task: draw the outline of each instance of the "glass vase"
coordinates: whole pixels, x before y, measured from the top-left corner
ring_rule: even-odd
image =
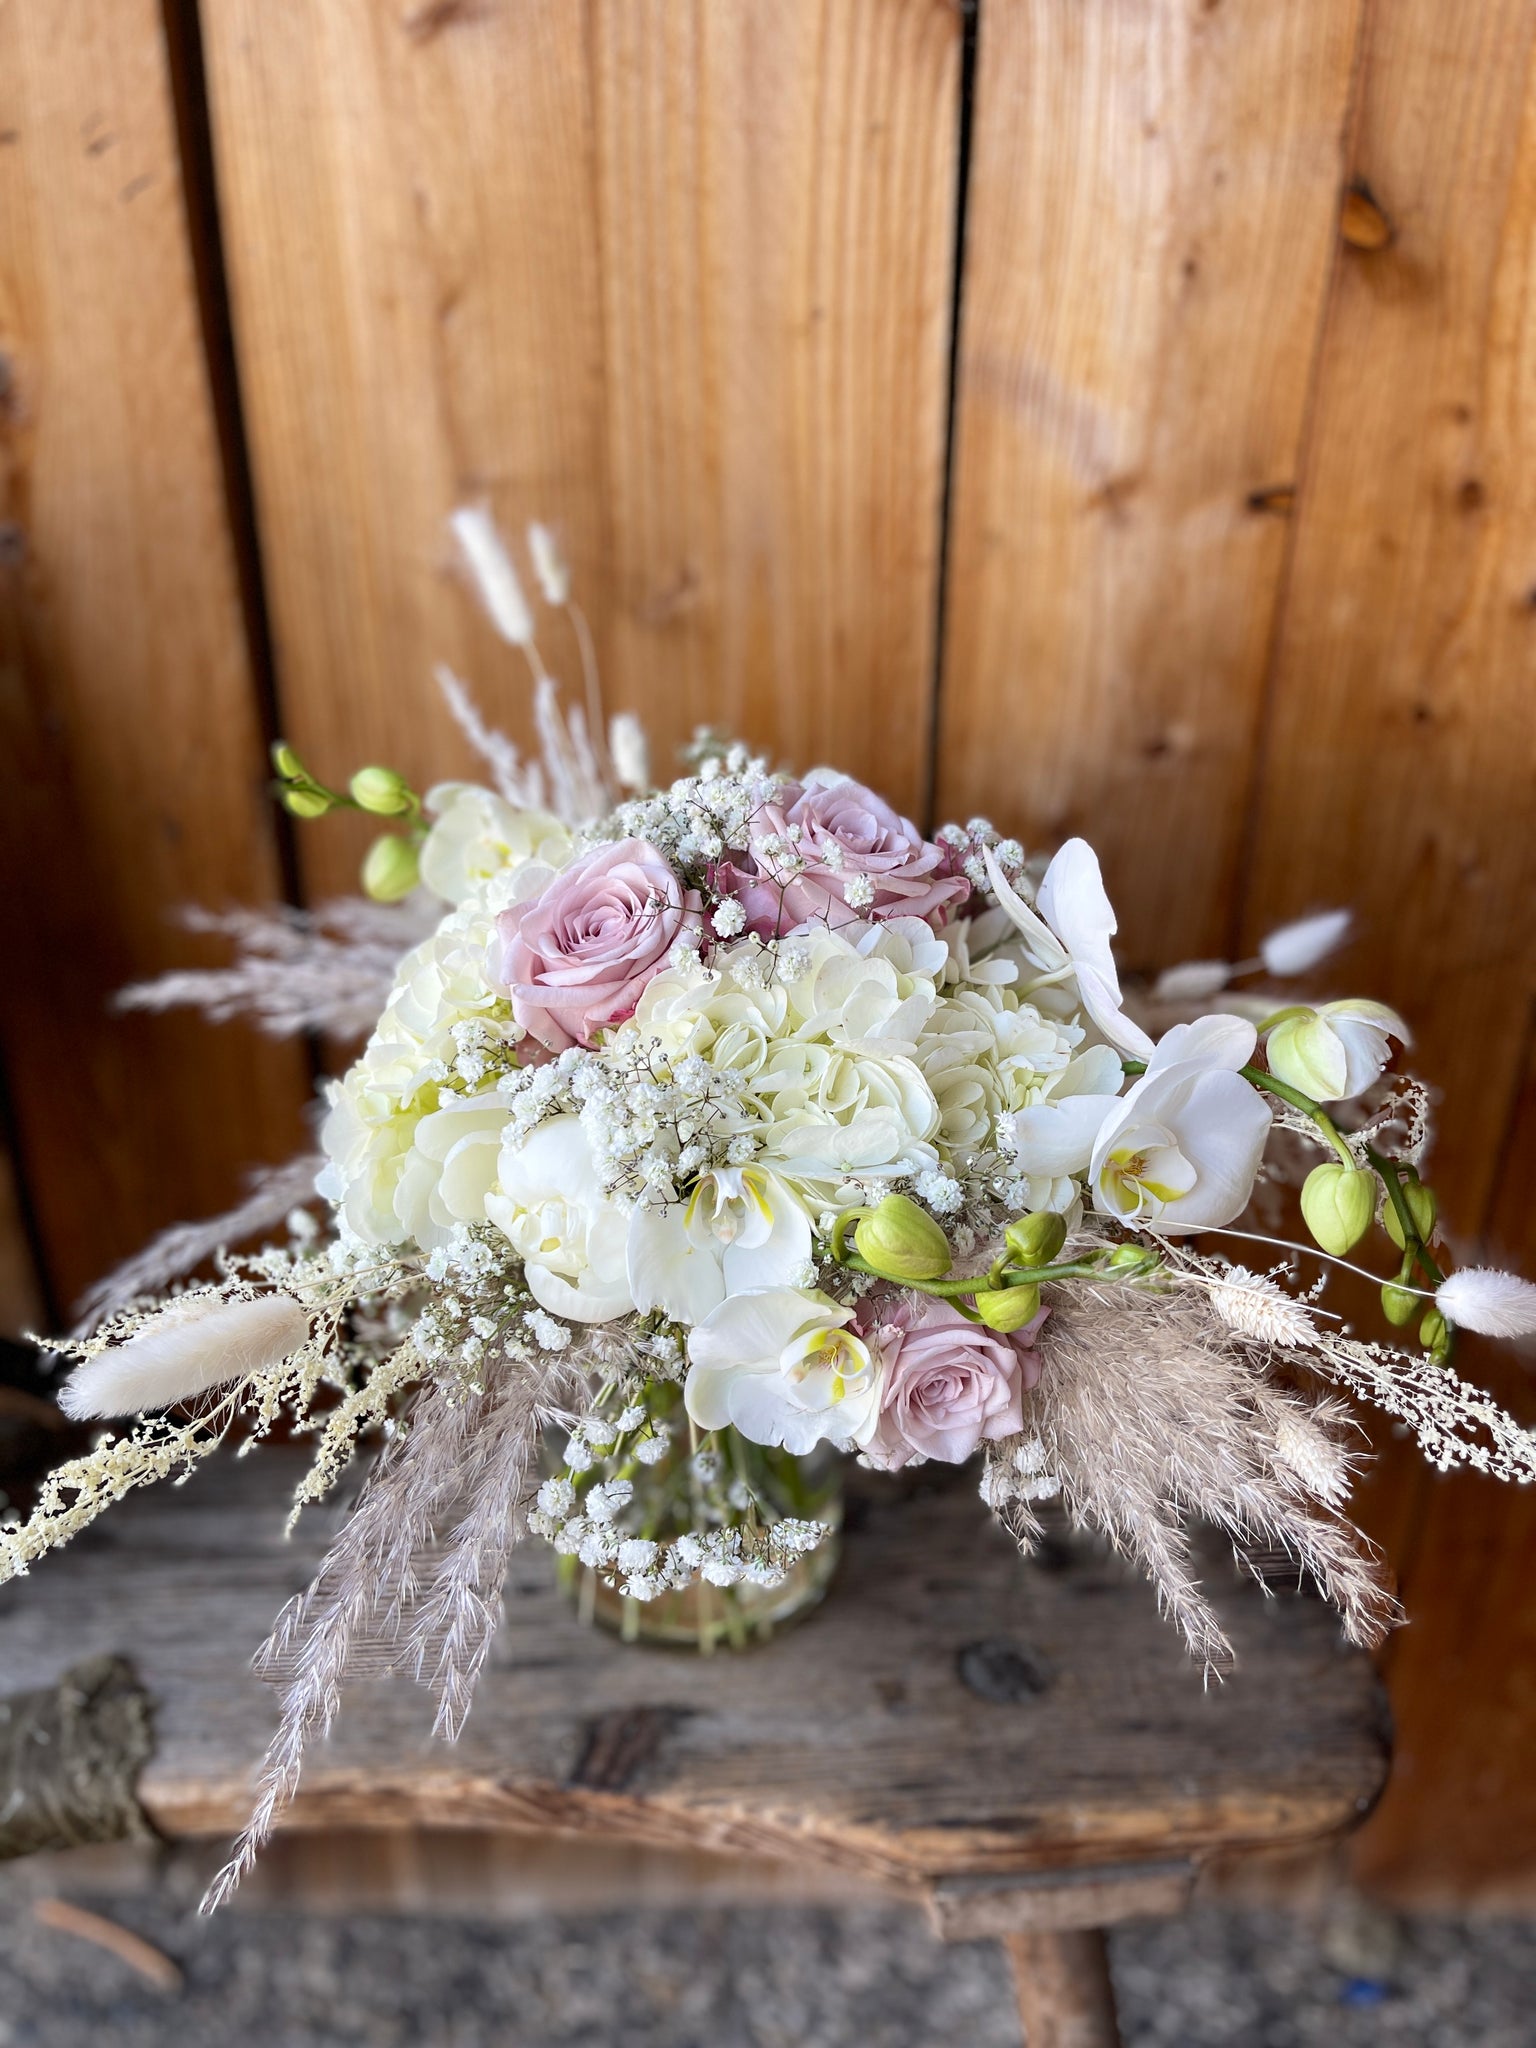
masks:
[[[817,1545],[793,1558],[772,1583],[713,1584],[697,1574],[690,1583],[643,1600],[626,1596],[616,1574],[584,1563],[574,1554],[559,1557],[559,1577],[583,1620],[611,1630],[626,1641],[691,1648],[704,1653],[763,1642],[821,1601],[836,1567],[842,1518],[841,1455],[826,1443],[803,1455],[751,1443],[732,1427],[702,1434],[692,1428],[683,1409],[681,1386],[655,1382],[645,1393],[646,1437],[666,1440],[663,1454],[644,1459],[621,1441],[617,1455],[597,1456],[575,1481],[588,1494],[593,1482],[626,1481],[632,1491],[612,1522],[617,1534],[665,1543],[687,1534],[739,1531],[747,1544],[760,1542],[779,1521],[820,1522],[826,1531]],[[551,1442],[547,1463],[552,1470],[569,1473],[564,1435]]]

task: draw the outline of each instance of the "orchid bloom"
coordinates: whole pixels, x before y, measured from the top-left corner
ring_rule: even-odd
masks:
[[[1390,1036],[1407,1045],[1410,1041],[1409,1029],[1397,1013],[1384,1004],[1363,999],[1347,999],[1310,1007],[1288,1008],[1272,1020],[1266,1031],[1266,1057],[1272,1075],[1322,1102],[1352,1099],[1379,1079],[1391,1056]]]
[[[676,1321],[697,1325],[730,1294],[790,1285],[811,1259],[812,1235],[808,1215],[778,1176],[756,1166],[718,1168],[702,1174],[687,1200],[660,1207],[642,1202],[631,1216],[627,1244],[628,1277],[636,1309],[643,1312],[657,1307]]]
[[[1263,1097],[1238,1071],[1251,1060],[1257,1039],[1253,1023],[1233,1015],[1217,1014],[1171,1028],[1155,1046],[1145,1072],[1100,1127],[1088,1167],[1096,1210],[1128,1224],[1170,1234],[1219,1227],[1238,1217],[1248,1200],[1270,1130],[1271,1112]]]
[[[704,1430],[734,1426],[750,1441],[804,1454],[823,1439],[844,1447],[867,1438],[877,1423],[880,1374],[869,1347],[847,1327],[855,1312],[820,1293],[778,1288],[731,1295],[689,1335],[685,1404],[690,1418]]]
[[[1104,886],[1097,856],[1085,840],[1073,837],[1062,846],[1051,861],[1037,893],[1037,908],[1031,908],[1008,882],[989,847],[983,851],[992,891],[1023,939],[1026,951],[1050,981],[1074,977],[1084,1009],[1107,1041],[1131,1057],[1146,1059],[1153,1049],[1150,1037],[1125,1014],[1110,942],[1118,926]]]
[[[1124,1075],[1119,1055],[1110,1046],[1092,1046],[1075,1056],[1045,1099],[1014,1114],[1012,1132],[1020,1170],[1026,1175],[1056,1178],[1081,1174],[1087,1169],[1100,1130],[1119,1105]]]

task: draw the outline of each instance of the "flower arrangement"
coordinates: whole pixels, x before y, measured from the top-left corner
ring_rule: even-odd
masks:
[[[129,1004],[252,1011],[273,1031],[372,1029],[361,1055],[329,1089],[320,1158],[268,1176],[231,1218],[170,1233],[100,1289],[60,1400],[76,1418],[139,1418],[45,1480],[32,1517],[0,1528],[0,1578],[19,1572],[137,1484],[191,1467],[241,1422],[257,1438],[283,1417],[317,1444],[297,1505],[323,1497],[369,1432],[384,1442],[316,1581],[284,1610],[258,1662],[282,1687],[282,1712],[251,1823],[210,1900],[227,1895],[296,1787],[306,1739],[330,1725],[350,1666],[380,1645],[434,1691],[441,1731],[457,1732],[492,1635],[510,1546],[527,1530],[638,1609],[690,1587],[773,1588],[826,1542],[827,1520],[779,1482],[789,1461],[831,1448],[879,1469],[977,1460],[981,1495],[1027,1549],[1047,1498],[1139,1559],[1195,1656],[1219,1667],[1228,1645],[1188,1563],[1185,1522],[1206,1517],[1246,1556],[1278,1549],[1319,1582],[1355,1641],[1373,1642],[1396,1615],[1372,1552],[1343,1516],[1355,1459],[1347,1394],[1409,1425],[1434,1461],[1528,1482],[1536,1441],[1453,1370],[1456,1331],[1536,1331],[1536,1288],[1510,1274],[1448,1269],[1425,1163],[1427,1093],[1389,1069],[1404,1022],[1375,1002],[1285,1003],[1237,984],[1306,972],[1342,934],[1338,913],[1286,928],[1254,963],[1174,969],[1132,1011],[1110,950],[1116,924],[1091,847],[1074,838],[1043,863],[978,819],[926,836],[870,789],[826,769],[796,776],[703,734],[681,778],[652,789],[634,722],[602,728],[586,628],[548,533],[530,536],[536,578],[584,657],[588,707],[562,712],[517,571],[485,514],[460,512],[454,528],[492,619],[532,663],[543,763],[524,763],[450,675],[442,685],[491,778],[416,793],[393,771],[370,766],[335,791],[278,747],[279,793],[298,817],[354,808],[390,822],[363,869],[368,898],[303,917],[238,914],[239,963],[127,992]],[[1244,1217],[1309,1149],[1300,1207],[1317,1257],[1341,1265],[1369,1238],[1390,1247],[1380,1340],[1351,1335],[1298,1278],[1299,1250]],[[638,1514],[644,1473],[664,1463],[680,1475],[667,1520]],[[251,1255],[223,1251],[292,1211],[284,1240]],[[1271,1247],[1267,1269],[1234,1262],[1223,1245]],[[217,1278],[164,1291],[217,1249]]]

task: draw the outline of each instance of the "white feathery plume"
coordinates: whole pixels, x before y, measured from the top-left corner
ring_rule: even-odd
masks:
[[[1262,941],[1259,950],[1262,965],[1268,973],[1278,978],[1289,978],[1305,973],[1337,949],[1349,932],[1353,914],[1347,909],[1335,909],[1312,914],[1279,927]]]
[[[230,968],[180,970],[123,989],[115,1000],[121,1010],[160,1012],[185,1005],[200,1008],[214,1023],[247,1016],[271,1037],[287,1037],[316,1030],[343,1040],[367,1035],[385,1006],[400,958],[432,930],[440,904],[424,913],[421,901],[380,906],[361,899],[340,899],[310,914],[282,907],[266,911],[183,911],[181,920],[191,929],[234,938],[238,957]]]
[[[215,1290],[200,1290],[175,1299],[122,1344],[114,1345],[76,1366],[57,1396],[63,1412],[74,1420],[115,1417],[161,1410],[190,1400],[222,1384],[247,1377],[280,1363],[305,1343],[312,1318],[295,1299],[279,1292],[229,1300]]]
[[[620,712],[612,718],[609,728],[609,753],[616,779],[623,788],[638,793],[643,793],[650,788],[650,771],[647,741],[643,725],[637,715],[631,712]]]
[[[527,543],[535,575],[546,603],[554,608],[562,608],[569,600],[571,584],[570,572],[551,527],[534,521],[527,527]]]
[[[87,1335],[111,1312],[131,1301],[160,1292],[223,1249],[240,1244],[282,1222],[291,1211],[315,1199],[314,1181],[325,1162],[321,1154],[303,1154],[279,1167],[265,1169],[253,1176],[244,1202],[210,1220],[172,1225],[94,1284],[77,1302],[75,1336]]]
[[[459,507],[450,516],[449,523],[477,591],[497,631],[510,644],[531,650],[534,642],[534,622],[519,578],[489,509],[482,504]]]
[[[1493,1337],[1512,1338],[1536,1335],[1536,1285],[1514,1274],[1487,1268],[1467,1268],[1452,1273],[1440,1286],[1434,1299],[1447,1321],[1458,1327]]]
[[[434,675],[454,720],[471,745],[490,768],[497,791],[507,802],[519,808],[540,809],[545,801],[543,776],[537,763],[523,763],[514,743],[503,733],[486,725],[466,686],[445,664],[438,664]]]
[[[1187,1002],[1204,1000],[1220,992],[1227,987],[1234,971],[1231,963],[1223,961],[1191,961],[1174,966],[1159,974],[1151,991],[1156,1001]]]

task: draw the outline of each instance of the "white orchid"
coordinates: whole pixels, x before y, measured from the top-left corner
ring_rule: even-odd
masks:
[[[781,1178],[757,1166],[717,1168],[701,1175],[687,1201],[661,1207],[642,1202],[630,1218],[627,1245],[628,1280],[635,1307],[642,1312],[658,1307],[674,1320],[698,1325],[730,1294],[790,1285],[811,1259],[812,1237],[809,1217]]]
[[[1363,999],[1346,999],[1317,1006],[1287,1009],[1272,1020],[1265,1034],[1267,1063],[1274,1076],[1321,1102],[1352,1099],[1376,1082],[1391,1057],[1390,1037],[1395,1037],[1406,1046],[1410,1041],[1409,1029],[1395,1011],[1383,1004]]]
[[[704,1430],[735,1426],[748,1440],[804,1455],[823,1439],[846,1448],[871,1433],[878,1416],[879,1370],[867,1344],[847,1329],[854,1312],[820,1293],[779,1288],[734,1295],[722,1302],[689,1336],[685,1402],[690,1418]]]
[[[605,1195],[580,1118],[567,1114],[553,1117],[524,1138],[510,1132],[500,1147],[497,1188],[483,1198],[486,1218],[501,1229],[524,1262],[526,1282],[538,1303],[553,1315],[584,1323],[604,1323],[633,1309],[627,1273],[628,1216]]]
[[[1268,1103],[1238,1071],[1251,1060],[1257,1038],[1252,1022],[1233,1015],[1216,1014],[1173,1027],[1156,1045],[1145,1071],[1099,1129],[1088,1167],[1095,1209],[1127,1223],[1169,1234],[1223,1226],[1241,1213],[1249,1198],[1272,1122]]]
[[[1036,907],[1031,908],[1010,884],[989,847],[984,855],[992,890],[1022,937],[1025,951],[1047,981],[1074,980],[1084,1009],[1107,1041],[1132,1057],[1147,1058],[1152,1050],[1152,1039],[1124,1013],[1119,982],[1110,943],[1118,925],[1104,887],[1098,858],[1086,841],[1075,837],[1064,844],[1051,861],[1037,892]]]
[[[1019,1168],[1025,1175],[1050,1179],[1081,1174],[1087,1171],[1100,1130],[1119,1107],[1124,1075],[1120,1057],[1111,1046],[1098,1045],[1078,1054],[1041,1092],[1041,1099],[1016,1112],[1010,1123]]]

